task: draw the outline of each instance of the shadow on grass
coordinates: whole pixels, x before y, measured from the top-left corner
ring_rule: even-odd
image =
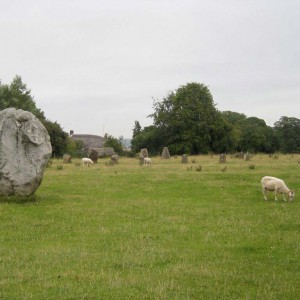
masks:
[[[35,203],[39,202],[41,199],[41,197],[34,195],[31,195],[27,196],[0,196],[0,203],[9,203],[20,204]]]

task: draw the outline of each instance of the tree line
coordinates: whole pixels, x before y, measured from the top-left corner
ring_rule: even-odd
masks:
[[[192,82],[180,87],[175,91],[170,93],[160,101],[154,101],[153,105],[154,111],[149,117],[153,118],[153,125],[142,128],[138,120],[134,122],[131,154],[137,153],[143,148],[147,148],[152,155],[161,154],[163,147],[168,146],[171,154],[203,154],[211,152],[220,153],[241,151],[273,153],[279,151],[286,153],[300,153],[300,119],[283,116],[275,123],[273,127],[267,126],[264,120],[254,117],[248,117],[244,114],[230,111],[218,111],[208,87],[203,84]],[[29,111],[35,115],[47,129],[50,137],[54,156],[59,157],[66,153],[73,155],[82,156],[82,143],[72,140],[59,124],[46,118],[44,112],[37,107],[31,92],[23,82],[21,77],[17,75],[10,84],[3,84],[0,80],[0,110],[10,107]],[[124,154],[122,147],[123,137],[117,138],[106,134],[105,146],[114,148],[116,153],[120,155]]]
[[[133,130],[132,151],[137,152],[143,148],[147,148],[150,153],[155,154],[160,154],[164,146],[168,146],[169,150],[171,154],[203,154],[211,152],[217,153],[244,152],[256,152],[273,153],[279,151],[285,153],[300,153],[300,120],[292,117],[283,116],[275,123],[273,127],[267,126],[265,120],[255,117],[247,117],[245,114],[231,111],[219,111],[216,107],[212,95],[207,86],[203,84],[192,82],[180,87],[175,91],[170,93],[160,101],[154,101],[153,105],[154,111],[149,117],[153,118],[153,125],[142,128],[139,121],[135,121]]]

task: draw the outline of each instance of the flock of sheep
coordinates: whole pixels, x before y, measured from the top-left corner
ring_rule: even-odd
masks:
[[[275,201],[278,201],[277,196],[278,194],[282,194],[283,200],[286,201],[285,195],[287,195],[289,199],[290,202],[294,199],[295,195],[294,191],[290,190],[286,185],[283,180],[275,177],[269,176],[265,176],[261,179],[262,189],[263,195],[265,200],[267,200],[267,192],[274,192],[275,196]],[[82,158],[82,161],[83,165],[90,166],[88,165],[93,164],[93,161],[89,158]],[[144,164],[147,165],[152,164],[152,162],[150,158],[145,156],[144,160]]]

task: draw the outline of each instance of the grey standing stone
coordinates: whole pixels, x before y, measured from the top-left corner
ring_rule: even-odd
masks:
[[[161,157],[164,159],[170,159],[170,154],[168,148],[169,147],[164,147],[162,153]]]
[[[148,152],[147,148],[144,148],[140,150],[139,158],[145,159],[143,158],[148,157]]]
[[[115,154],[111,156],[111,161],[114,163],[118,163],[119,159],[119,156],[116,154]]]
[[[51,155],[52,151],[49,134],[41,122],[31,113],[20,109],[10,108],[0,111],[0,195],[5,196],[14,195],[27,196],[34,193],[41,183],[43,176],[44,170]]]
[[[181,163],[188,163],[188,156],[185,154],[182,155]]]
[[[247,152],[244,156],[244,160],[246,161],[250,161],[250,154]]]
[[[139,164],[142,165],[144,164],[144,158],[147,157],[148,157],[148,152],[147,148],[144,148],[140,150],[139,159]]]

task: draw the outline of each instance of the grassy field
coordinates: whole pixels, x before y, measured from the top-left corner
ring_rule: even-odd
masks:
[[[225,165],[218,162],[218,157],[203,156],[189,157],[189,164],[181,164],[180,157],[167,160],[152,158],[153,166],[139,166],[137,159],[121,158],[119,164],[114,166],[105,165],[108,159],[99,160],[97,164],[88,168],[76,165],[76,161],[59,169],[62,161],[56,160],[46,169],[43,182],[33,198],[0,198],[0,299],[265,299],[300,299],[300,198],[296,195],[300,188],[300,155],[279,155],[278,160],[264,155],[255,155],[250,162],[228,157],[225,172],[220,171]],[[263,175],[277,176],[285,180],[286,184],[296,192],[295,202],[283,202],[281,196],[276,203],[273,194],[269,194],[269,201],[264,201],[261,191],[260,180]],[[196,171],[200,164],[203,171]],[[254,170],[248,167],[254,163]]]

